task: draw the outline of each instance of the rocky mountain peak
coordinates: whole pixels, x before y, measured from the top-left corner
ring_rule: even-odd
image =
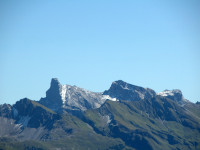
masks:
[[[50,87],[46,92],[46,96],[45,98],[41,98],[40,101],[41,104],[52,109],[54,111],[61,108],[63,103],[62,100],[60,92],[60,90],[62,86],[58,80],[57,78],[52,78],[51,80]]]
[[[23,116],[29,115],[34,112],[32,112],[33,108],[33,104],[31,100],[27,98],[24,98],[20,100],[16,102],[17,103],[13,105],[15,113],[17,110],[17,114]]]
[[[187,102],[188,100],[185,99],[181,91],[182,90],[176,89],[172,89],[174,90],[165,90],[162,92],[156,94],[162,96],[163,96],[171,99],[177,102],[182,104],[183,103]]]
[[[128,84],[128,83],[122,80],[118,80],[113,82],[112,83],[111,87],[113,85],[117,85],[124,86]]]
[[[60,83],[58,79],[56,78],[52,78],[51,81],[51,87],[59,87],[60,85]]]
[[[120,100],[136,101],[141,100],[151,98],[156,96],[156,93],[152,89],[140,87],[141,86],[136,86],[128,83],[121,80],[118,80],[113,82],[109,90],[107,90],[102,94],[104,95],[108,95],[113,98]]]
[[[102,93],[97,93],[93,92],[77,87],[78,86],[64,85],[60,84],[60,83],[57,78],[53,78],[51,81],[51,83],[50,87],[47,91],[46,93],[46,97],[40,99],[40,103],[45,106],[57,112],[64,110],[81,110],[83,111],[92,108],[97,108],[99,107],[104,103],[105,99],[102,99]]]
[[[12,116],[12,112],[11,114],[12,110],[12,106],[8,104],[2,104],[4,105],[0,105],[0,116],[11,118]]]
[[[57,103],[59,103],[57,102],[61,103],[61,99],[60,90],[62,86],[58,80],[57,78],[52,78],[51,82],[50,87],[47,91],[46,93],[46,97],[50,97],[54,98],[50,100],[55,101],[56,99]]]

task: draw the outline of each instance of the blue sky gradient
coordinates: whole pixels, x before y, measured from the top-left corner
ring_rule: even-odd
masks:
[[[109,88],[112,82],[120,79],[133,84],[154,89],[157,93],[167,89],[180,89],[186,98],[193,102],[200,101],[200,12],[200,0],[166,0],[162,1],[158,0],[146,1],[148,0],[137,1],[129,0],[125,1],[111,0],[92,1],[86,0],[82,1],[74,0],[61,0],[57,1],[51,0],[39,0],[31,1],[21,0],[17,1],[13,0],[2,0],[0,3],[0,66],[1,70],[0,79],[0,104],[5,103],[13,103],[22,98],[27,97],[34,100],[38,100],[46,95],[44,94],[49,87],[51,78],[57,77],[62,84],[76,85],[83,88],[93,91],[101,92]]]

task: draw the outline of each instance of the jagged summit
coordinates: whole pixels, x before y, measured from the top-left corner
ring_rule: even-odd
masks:
[[[113,81],[112,84],[118,84],[123,85],[128,84],[128,83],[122,80],[115,80],[117,81]]]
[[[102,94],[100,93],[92,92],[76,86],[66,85],[68,84],[63,85],[59,82],[57,78],[53,78],[51,81],[51,83],[50,87],[47,91],[46,93],[46,97],[40,99],[40,103],[50,108],[55,111],[68,110],[82,110],[82,111],[93,108],[97,108],[101,106],[105,101],[106,100],[102,98]]]
[[[165,96],[171,95],[171,96],[175,94],[175,93],[182,94],[181,90],[177,89],[169,90],[167,89],[162,92],[158,93],[158,95]]]
[[[11,118],[12,116],[11,111],[12,113],[12,106],[8,104],[2,104],[4,105],[0,105],[0,116]]]
[[[58,85],[60,85],[60,83],[58,79],[59,78],[52,78],[51,81],[51,86]]]
[[[119,100],[137,101],[139,100],[148,99],[153,97],[157,95],[156,94],[152,89],[140,87],[140,86],[133,85],[128,83],[121,80],[118,80],[113,82],[109,90],[107,90],[102,94],[104,95],[108,95],[112,98],[115,98]]]
[[[181,90],[178,89],[168,90],[167,89],[162,92],[156,94],[162,96],[163,96],[171,99],[181,104],[185,104],[183,103],[188,102],[188,100],[184,98],[184,97]]]
[[[186,102],[185,98],[183,96],[181,91],[176,89],[171,91],[170,90],[166,90],[160,93],[156,94],[157,93],[153,90],[149,88],[145,88],[138,86],[130,84],[122,80],[113,81],[109,89],[104,91],[103,93],[92,92],[76,86],[66,85],[68,84],[62,85],[57,78],[52,78],[50,86],[46,93],[46,97],[45,98],[41,98],[39,102],[43,105],[53,110],[54,111],[59,112],[64,110],[77,111],[84,111],[88,109],[91,109],[98,108],[107,100],[118,101],[122,100],[131,101],[136,101],[155,98],[157,95],[169,98],[179,103],[180,104],[184,104],[184,102]]]

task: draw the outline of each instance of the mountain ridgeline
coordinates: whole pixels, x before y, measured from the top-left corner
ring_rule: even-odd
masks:
[[[40,103],[45,106],[57,112],[59,112],[63,110],[73,110],[84,111],[88,109],[92,109],[100,107],[105,101],[106,100],[102,98],[102,94],[89,91],[75,86],[65,85],[61,85],[57,78],[53,78],[51,81],[51,85],[49,89],[46,93],[46,97],[45,98],[41,98],[39,102]]]
[[[151,89],[133,85],[120,80],[113,82],[110,88],[102,92],[92,92],[76,86],[66,85],[61,85],[57,78],[53,78],[49,88],[46,93],[46,97],[42,98],[38,101],[31,100],[27,98],[22,99],[18,101],[13,105],[6,104],[0,105],[0,149],[16,150],[44,150],[48,149],[55,150],[91,149],[98,150],[149,150],[178,150],[187,149],[196,150],[200,149],[200,107],[199,102],[195,104],[185,99],[181,91],[176,89],[174,90],[168,90],[158,93]]]

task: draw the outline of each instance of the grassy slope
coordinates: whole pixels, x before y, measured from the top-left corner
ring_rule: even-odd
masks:
[[[76,117],[69,114],[62,116],[62,119],[57,121],[54,125],[54,128],[50,133],[49,139],[55,139],[49,143],[47,138],[47,143],[50,144],[50,147],[64,147],[67,149],[94,149],[106,149],[110,147],[115,147],[115,149],[122,149],[124,146],[124,142],[119,139],[115,139],[96,134],[90,126],[81,120]]]
[[[0,138],[0,150],[16,150],[33,149],[38,150],[45,149],[64,149],[68,150],[76,149],[74,150],[82,149],[80,150],[89,149],[98,150],[111,149],[157,149],[200,149],[199,143],[200,139],[200,134],[198,130],[183,125],[180,121],[183,118],[180,118],[179,114],[190,115],[186,117],[191,117],[191,120],[200,121],[194,117],[196,112],[199,112],[198,109],[192,110],[192,115],[189,113],[184,114],[183,109],[173,104],[170,100],[167,105],[169,105],[169,109],[167,110],[172,117],[172,121],[167,121],[162,118],[163,109],[166,107],[162,101],[159,100],[154,104],[150,102],[146,103],[142,101],[138,102],[131,102],[123,101],[119,102],[107,101],[103,106],[98,109],[85,111],[85,119],[91,126],[76,117],[69,114],[65,114],[60,119],[55,121],[52,128],[49,132],[49,134],[40,139],[43,141],[28,141],[20,142],[12,139]],[[30,100],[34,107],[40,107],[48,112],[55,114],[55,113],[38,103]],[[112,120],[109,125],[105,121],[103,116],[107,116],[109,115]],[[154,109],[149,107],[154,105]],[[186,109],[191,109],[191,107]]]
[[[51,114],[55,114],[55,112],[48,108],[35,101],[30,100],[34,107],[40,107],[47,111],[48,112],[53,113]]]
[[[76,117],[69,114],[65,114],[58,120],[53,124],[53,128],[50,130],[48,135],[44,136],[41,140],[42,141],[26,141],[20,142],[16,140],[4,138],[0,139],[0,149],[7,150],[23,150],[27,149],[42,150],[40,149],[51,150],[61,149],[68,150],[86,150],[90,149],[92,150],[119,149],[124,149],[125,145],[123,141],[119,139],[115,139],[108,137],[103,136],[99,134],[96,134],[90,126]]]
[[[134,136],[139,136],[139,138],[145,138],[145,139],[141,139],[141,141],[146,142],[146,140],[151,149],[163,149],[163,146],[165,149],[176,149],[176,148],[183,149],[183,148],[186,148],[186,149],[196,149],[200,148],[199,145],[198,148],[195,147],[200,140],[200,134],[199,131],[195,129],[191,129],[191,128],[184,126],[180,123],[175,121],[165,121],[158,118],[155,118],[143,111],[139,110],[138,107],[136,107],[138,105],[135,102],[112,102],[112,101],[107,101],[105,105],[99,109],[87,111],[85,115],[89,123],[94,126],[94,128],[96,128],[96,130],[99,130],[100,133],[107,134],[109,136],[117,136],[120,137],[126,142],[126,138],[123,139],[123,135],[124,134],[131,137],[132,139],[127,139],[127,141],[130,140],[127,144],[130,144],[130,141],[132,140],[132,143],[134,143],[134,140],[138,141],[136,139],[134,139]],[[111,114],[113,119],[113,120],[109,126],[102,125],[102,115]],[[112,130],[114,130],[115,132],[119,132],[119,135],[114,134]],[[112,126],[117,126],[118,127],[117,130],[115,130],[117,128]],[[136,131],[140,133],[134,134]],[[173,115],[173,110],[171,110]],[[177,114],[175,114],[175,117]],[[112,125],[112,123],[115,123]],[[140,147],[137,148],[140,149]],[[132,135],[130,133],[132,133]],[[134,147],[134,145],[132,145]]]

